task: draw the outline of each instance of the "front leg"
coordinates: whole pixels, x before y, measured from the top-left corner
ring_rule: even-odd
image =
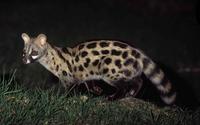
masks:
[[[130,97],[135,97],[137,95],[141,88],[143,84],[143,80],[139,77],[137,77],[132,80],[128,81],[120,80],[118,81],[114,84],[116,88],[116,92],[113,94],[109,96],[108,95],[108,100],[114,100],[122,98],[132,96]]]
[[[120,99],[124,97],[125,97],[126,94],[129,87],[129,83],[123,80],[119,80],[119,81],[114,82],[114,84],[112,84],[115,88],[116,89],[115,92],[107,97],[108,100],[113,100]]]
[[[70,88],[68,87],[70,87],[68,82],[65,80],[60,80],[60,82],[62,85],[66,90]]]
[[[67,93],[70,93],[78,84],[79,86],[78,82],[75,82],[73,83],[66,80],[60,80],[61,83],[64,87],[66,91],[67,89]]]
[[[96,94],[96,95],[101,95],[103,91],[103,89],[99,86],[97,84],[94,83],[94,81],[90,81],[90,82],[84,82],[84,84],[88,92],[90,92]],[[90,83],[91,82],[91,83]]]

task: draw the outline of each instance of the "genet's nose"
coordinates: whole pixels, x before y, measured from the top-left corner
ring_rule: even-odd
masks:
[[[25,65],[26,63],[27,62],[25,57],[24,56],[22,60]]]
[[[22,60],[24,64],[26,64],[30,63],[30,60],[27,58],[25,57],[24,56]]]

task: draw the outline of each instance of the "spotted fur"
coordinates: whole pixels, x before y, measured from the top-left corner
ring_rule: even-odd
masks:
[[[67,88],[71,85],[77,83],[81,83],[90,80],[96,80],[101,79],[120,90],[126,85],[119,85],[119,81],[125,81],[130,83],[141,76],[142,72],[153,83],[160,93],[162,99],[166,104],[171,104],[175,101],[176,95],[170,82],[166,77],[163,71],[146,55],[138,49],[120,41],[102,40],[86,42],[72,48],[65,47],[61,48],[52,46],[48,43],[45,35],[41,34],[35,38],[30,38],[27,34],[23,33],[22,36],[25,44],[24,51],[23,59],[25,63],[28,63],[36,61],[41,64],[55,75],[61,80],[63,85]],[[137,86],[141,86],[141,82],[139,82]]]

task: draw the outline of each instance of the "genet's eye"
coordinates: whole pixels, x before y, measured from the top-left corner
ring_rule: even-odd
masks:
[[[38,55],[38,51],[32,50],[31,55],[33,56],[37,56]]]

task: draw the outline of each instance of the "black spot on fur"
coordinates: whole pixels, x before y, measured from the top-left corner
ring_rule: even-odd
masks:
[[[66,61],[67,65],[70,72],[72,72],[72,69],[71,65],[67,59]]]
[[[89,43],[87,46],[88,49],[91,49],[96,47],[96,43]]]
[[[135,57],[136,52],[137,53],[135,49],[133,49],[131,53],[133,57],[134,55]]]
[[[79,51],[84,48],[84,44],[80,44],[82,45],[79,45],[78,50],[79,48]]]
[[[59,70],[59,66],[57,64],[56,69],[57,72]]]
[[[114,80],[117,81],[119,79],[115,77]]]
[[[108,68],[104,68],[103,70],[103,74],[104,74],[108,73],[109,69]]]
[[[70,78],[71,76],[72,78],[72,74],[68,74]]]
[[[98,58],[97,60],[96,60],[92,63],[94,67],[95,66],[99,63],[99,62]]]
[[[87,67],[89,66],[90,60],[89,58],[86,58],[86,62],[84,63],[84,67],[88,68]]]
[[[72,56],[75,56],[75,52],[72,52]]]
[[[111,51],[111,55],[114,55],[119,56],[121,53],[122,52],[114,49],[112,50]]]
[[[109,43],[107,42],[100,42],[99,46],[100,44],[100,47],[105,48],[103,47],[108,47],[109,45]]]
[[[131,71],[129,70],[124,70],[123,72],[125,76],[130,77],[131,75]]]
[[[88,55],[88,52],[84,51],[81,53],[82,58],[83,57],[84,57]]]
[[[134,48],[131,53],[133,57],[134,56],[136,58],[140,58],[141,54],[140,56],[140,52],[139,54]]]
[[[71,72],[72,72],[72,68],[68,60],[65,59],[60,51],[61,50],[59,50],[55,47],[53,47],[59,57],[65,62],[66,62],[70,71]]]
[[[95,73],[92,71],[90,71],[90,74],[93,75]]]
[[[75,58],[75,61],[78,62],[79,61],[79,57],[78,54]]]
[[[117,70],[113,69],[111,71],[113,74],[117,72],[115,71]]]
[[[101,53],[104,54],[109,54],[109,50],[102,50]]]
[[[140,53],[137,52],[135,56],[135,58],[140,58],[141,57]]]
[[[148,66],[150,62],[151,61],[147,58],[144,58],[143,61],[143,67],[145,70]]]
[[[62,50],[64,53],[71,55],[71,53],[69,51],[66,47],[63,47]]]
[[[119,68],[121,68],[121,60],[117,59],[119,60],[115,60],[115,65]]]
[[[107,56],[102,56],[101,59],[102,60]]]
[[[94,50],[92,52],[93,55],[100,55],[98,51]]]
[[[133,58],[130,58],[128,59],[124,62],[125,67],[126,66],[131,64],[135,64],[133,63],[135,62]]]
[[[83,71],[84,69],[82,65],[79,66],[79,71]]]
[[[126,50],[124,53],[123,51],[122,58],[124,59],[128,57],[128,52]]]
[[[86,63],[90,63],[91,60],[88,58],[86,58]]]
[[[89,65],[89,63],[85,62],[84,65],[84,66],[86,69]]]
[[[123,43],[118,42],[114,42],[114,46],[117,46],[121,48],[127,48],[127,45]]]
[[[65,62],[66,62],[66,60],[63,56],[61,52],[55,47],[53,47],[59,57]],[[53,53],[52,52],[52,54],[53,54]]]
[[[104,61],[108,66],[111,62],[112,61],[111,58],[106,58]]]
[[[67,72],[63,70],[62,73],[64,76],[67,76]]]

